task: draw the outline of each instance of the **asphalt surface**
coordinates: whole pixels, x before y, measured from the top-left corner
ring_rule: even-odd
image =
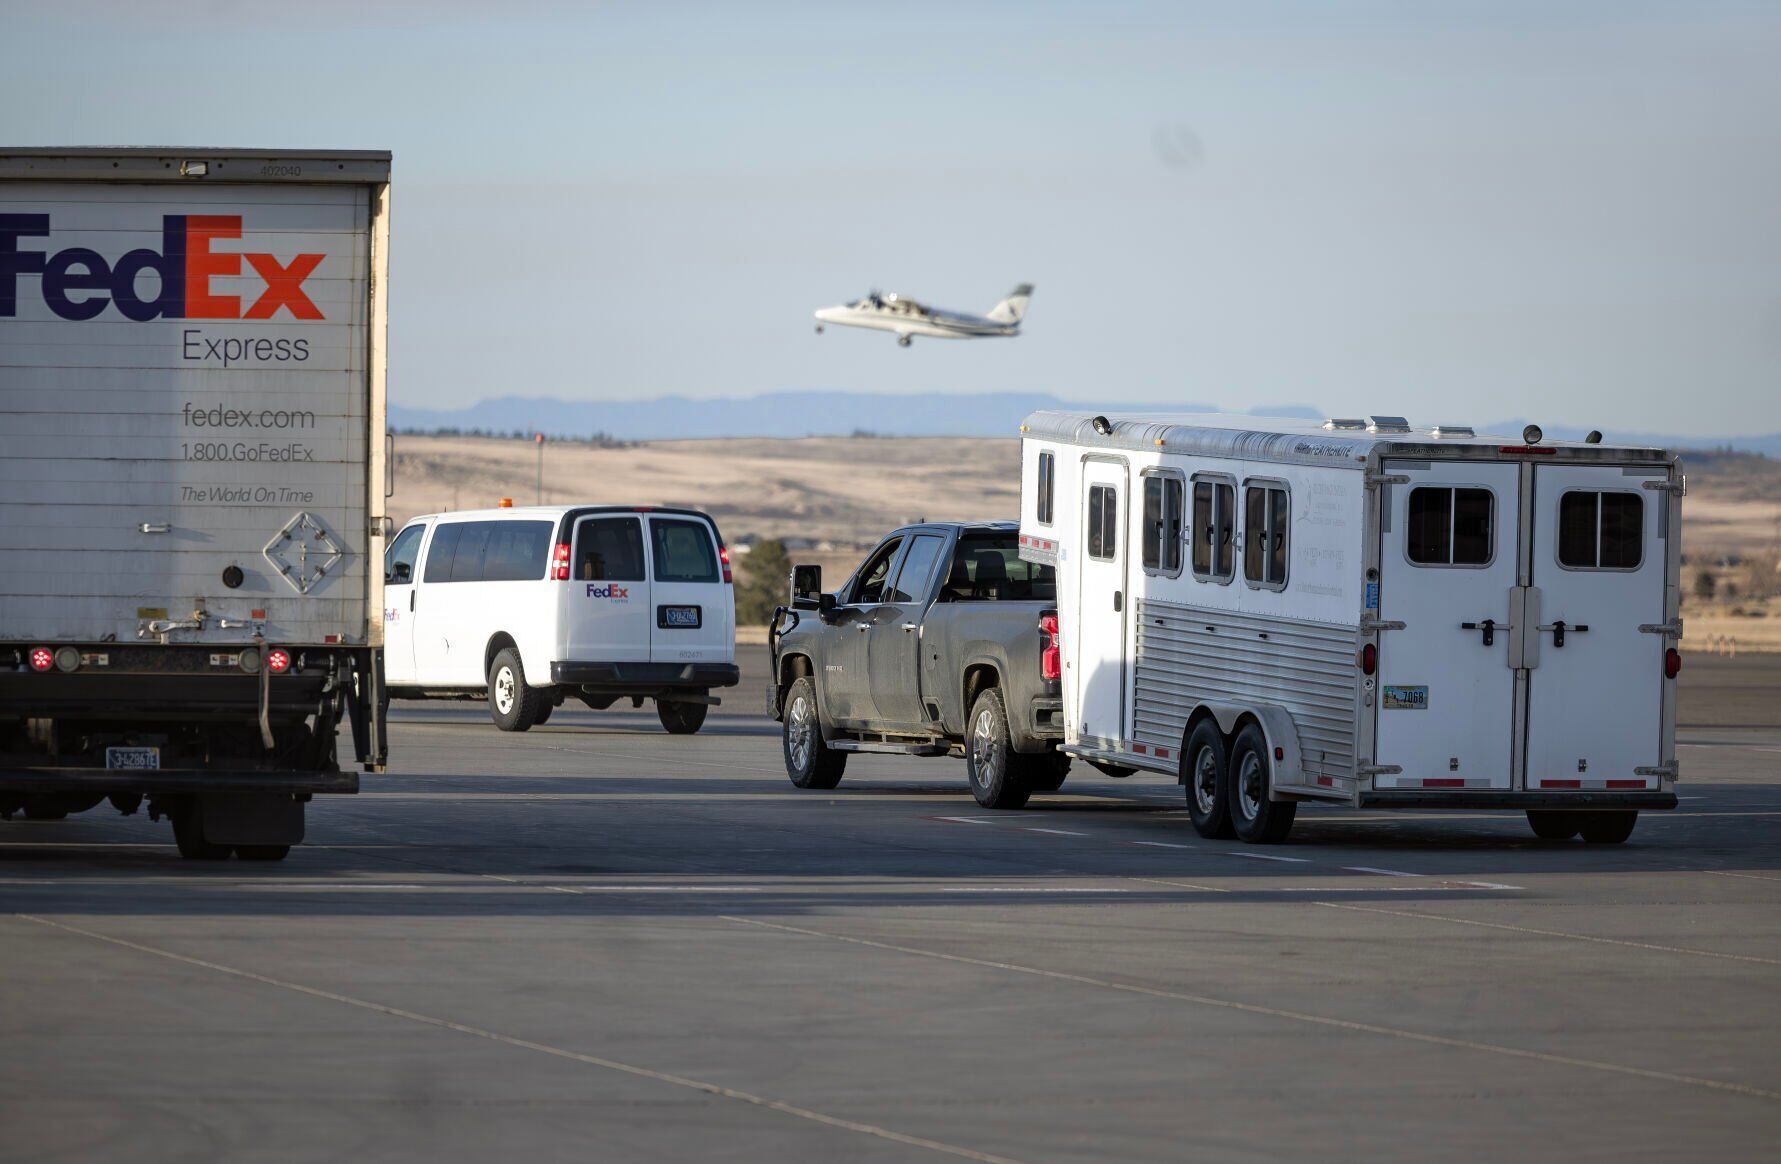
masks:
[[[783,778],[776,726],[759,714],[753,676],[696,738],[662,734],[651,711],[559,712],[545,728],[503,736],[474,704],[410,704],[395,710],[393,772],[311,808],[309,843],[280,865],[182,863],[164,826],[108,813],[0,827],[0,1158],[8,1160],[1082,1160],[1775,1159],[1781,1137],[1781,730],[1762,701],[1683,730],[1683,809],[1644,817],[1624,847],[1537,842],[1518,814],[1390,814],[1304,809],[1289,845],[1264,849],[1199,839],[1165,778],[1108,779],[1080,766],[1060,793],[999,815],[973,805],[958,761],[855,757],[839,790],[803,794]],[[1705,689],[1773,682],[1775,664],[1695,668]]]

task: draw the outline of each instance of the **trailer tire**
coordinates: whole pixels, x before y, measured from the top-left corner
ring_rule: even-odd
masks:
[[[538,706],[542,701],[542,692],[526,683],[520,658],[516,648],[506,647],[495,656],[488,675],[488,702],[491,716],[500,731],[523,732],[533,725]]]
[[[232,846],[211,843],[204,837],[200,810],[194,799],[176,809],[171,815],[176,845],[183,859],[212,861],[225,860],[231,855]]]
[[[815,688],[810,676],[797,678],[787,691],[784,700],[785,713],[782,723],[782,751],[787,772],[794,786],[802,789],[827,790],[837,786],[845,770],[847,754],[829,748],[823,737]]]
[[[1224,738],[1215,720],[1208,716],[1200,721],[1188,735],[1181,753],[1181,778],[1188,810],[1196,832],[1207,839],[1228,839],[1235,835],[1230,816],[1227,783],[1229,759]]]
[[[1578,813],[1566,810],[1530,810],[1526,811],[1529,824],[1536,836],[1543,840],[1564,841],[1576,837],[1581,827]]]
[[[1294,802],[1277,802],[1270,799],[1272,776],[1269,748],[1261,728],[1252,722],[1238,734],[1227,771],[1226,794],[1232,825],[1239,839],[1251,844],[1276,844],[1285,840],[1291,829],[1298,805]]]
[[[1016,753],[1013,749],[1005,707],[999,688],[989,688],[979,694],[973,706],[965,743],[967,771],[973,796],[982,807],[994,809],[1017,809],[1026,805],[1032,790],[1029,775],[1035,766],[1029,762],[1037,758]]]
[[[1071,766],[1071,757],[1054,749],[1027,757],[1032,767],[1026,781],[1031,792],[1055,792],[1059,790],[1067,777]]]
[[[235,853],[239,859],[245,861],[274,862],[284,860],[288,855],[292,845],[235,845]]]
[[[708,704],[689,703],[657,699],[656,704],[659,719],[664,729],[671,734],[688,735],[698,733],[708,715]]]
[[[1619,844],[1627,840],[1634,828],[1638,815],[1636,811],[1618,812],[1579,812],[1579,830],[1584,841],[1591,844]]]

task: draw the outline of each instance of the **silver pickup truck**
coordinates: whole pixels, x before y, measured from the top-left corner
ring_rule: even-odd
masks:
[[[1020,559],[1016,522],[918,523],[889,533],[837,592],[823,593],[820,567],[800,565],[793,568],[791,606],[778,609],[769,633],[775,677],[768,696],[772,715],[781,721],[785,764],[792,782],[800,788],[829,789],[838,785],[850,752],[964,756],[973,794],[987,808],[1019,808],[1033,792],[1055,791],[1065,779],[1070,759],[1055,749],[1063,734],[1053,569]]]

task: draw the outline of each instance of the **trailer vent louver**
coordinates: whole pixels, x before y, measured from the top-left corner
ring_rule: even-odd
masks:
[[[1476,434],[1470,426],[1449,425],[1437,425],[1431,430],[1434,437],[1438,438],[1473,438]]]
[[[1405,417],[1372,415],[1368,419],[1366,430],[1371,433],[1409,433],[1411,429]]]
[[[1356,418],[1330,418],[1325,421],[1322,427],[1329,430],[1360,431],[1367,428],[1367,423],[1364,419]]]

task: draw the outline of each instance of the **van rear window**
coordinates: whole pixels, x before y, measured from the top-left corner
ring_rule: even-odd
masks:
[[[645,579],[643,547],[640,523],[636,517],[584,518],[576,527],[574,555],[575,578],[583,580],[624,581],[641,581]]]
[[[720,568],[710,532],[703,522],[688,519],[650,518],[655,582],[717,583],[721,581]]]

